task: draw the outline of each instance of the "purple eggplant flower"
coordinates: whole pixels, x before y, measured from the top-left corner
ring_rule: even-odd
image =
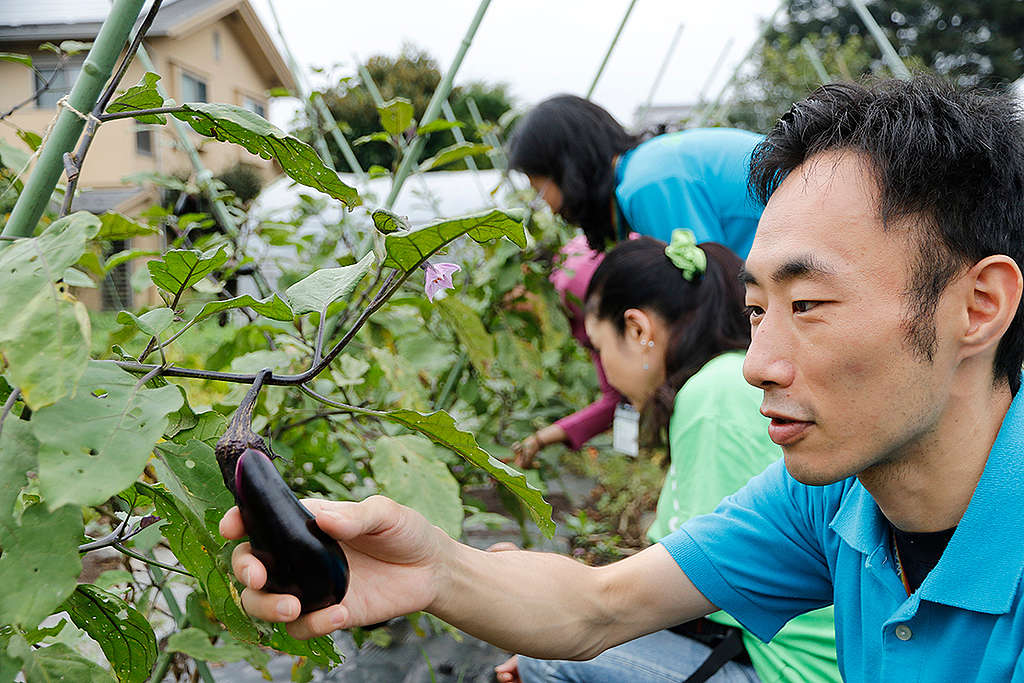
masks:
[[[452,263],[439,263],[435,264],[427,263],[425,266],[425,293],[428,299],[433,302],[436,295],[440,292],[446,289],[454,289],[454,285],[452,279],[452,274],[461,270],[459,265]]]

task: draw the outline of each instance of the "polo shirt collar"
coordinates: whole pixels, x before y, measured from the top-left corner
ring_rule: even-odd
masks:
[[[1020,531],[1024,526],[1024,508],[1019,502],[1024,483],[1024,389],[1018,391],[1005,417],[969,505],[939,562],[918,589],[917,598],[982,613],[1001,614],[1009,612],[1020,586],[1024,563],[1024,543],[1020,542]],[[881,551],[888,552],[888,523],[872,497],[859,481],[854,480],[829,526],[851,547],[867,556],[867,564],[873,565]]]

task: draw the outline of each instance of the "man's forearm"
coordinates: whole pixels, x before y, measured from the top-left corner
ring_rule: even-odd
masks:
[[[564,556],[526,551],[487,552],[453,543],[453,554],[440,581],[439,597],[428,611],[468,633],[508,650],[542,658],[587,659],[618,643],[711,612],[714,608],[689,582],[664,548],[658,545],[608,567],[592,568]]]

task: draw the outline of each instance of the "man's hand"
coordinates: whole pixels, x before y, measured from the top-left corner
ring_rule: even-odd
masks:
[[[437,599],[443,559],[452,553],[445,547],[455,543],[417,512],[381,496],[374,496],[359,503],[306,499],[301,502],[316,516],[316,523],[329,535],[340,542],[348,559],[350,570],[350,581],[347,592],[341,603],[301,616],[299,599],[291,595],[265,593],[260,590],[266,583],[266,569],[252,553],[249,542],[241,543],[232,554],[232,570],[246,587],[242,593],[242,605],[248,613],[257,618],[275,622],[288,622],[287,629],[293,637],[306,639],[326,634],[335,630],[367,625],[428,608]],[[227,512],[220,523],[220,533],[227,539],[239,539],[246,536],[239,511],[236,506]]]

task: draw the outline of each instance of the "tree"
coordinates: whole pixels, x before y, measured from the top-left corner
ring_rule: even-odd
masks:
[[[437,63],[428,53],[406,44],[398,56],[376,55],[368,59],[365,66],[385,101],[399,96],[411,101],[416,119],[420,120],[442,77]],[[339,79],[336,85],[321,92],[329,109],[348,139],[352,141],[380,130],[381,126],[375,103],[361,76],[356,75]],[[469,112],[468,98],[475,100],[484,121],[494,122],[513,105],[506,85],[475,82],[452,90],[449,100],[458,120],[463,123],[462,132],[468,141],[481,141],[480,134]],[[393,148],[382,142],[370,142],[354,147],[355,156],[364,170],[374,165],[391,169],[396,157]],[[443,132],[430,135],[422,157],[432,157],[440,149],[453,143],[452,133]],[[347,169],[347,164],[331,138],[326,137],[336,168]],[[295,133],[299,137],[310,142],[312,134],[308,127]],[[490,168],[490,161],[484,157],[477,157],[477,167]],[[445,169],[465,168],[463,161],[445,167]]]
[[[868,8],[902,58],[918,57],[925,67],[962,85],[1004,86],[1020,77],[1024,64],[1024,4],[1015,0],[987,0],[983,2],[966,3],[955,0],[888,0],[881,2],[869,0]],[[769,35],[769,43],[779,50],[781,37],[788,36],[791,45],[798,45],[803,38],[817,35],[821,41],[837,35],[841,41],[852,36],[866,36],[867,31],[849,0],[788,0],[789,22]],[[880,60],[880,51],[872,39],[865,38],[864,47],[876,61]]]

